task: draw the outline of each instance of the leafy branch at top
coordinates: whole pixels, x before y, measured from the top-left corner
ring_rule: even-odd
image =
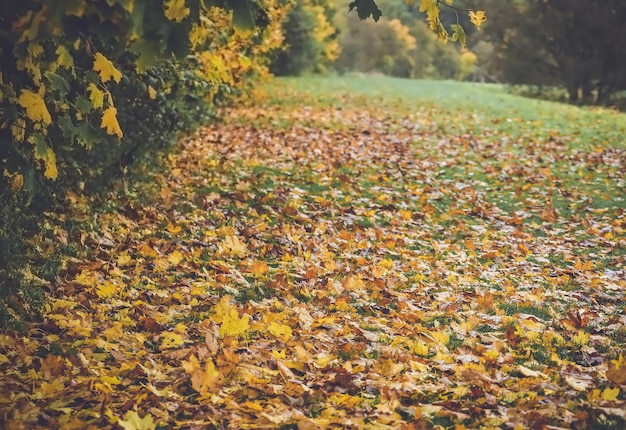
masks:
[[[452,5],[452,0],[420,0],[419,7],[419,11],[425,13],[429,28],[435,32],[440,39],[447,42],[449,38],[453,41],[458,42],[463,46],[465,45],[466,35],[464,29],[458,22],[451,26],[452,34],[450,34],[441,21],[440,16],[440,6],[444,6],[457,11],[466,12],[471,22],[478,28],[487,20],[485,11],[475,11],[472,9],[464,9]],[[374,0],[354,0],[349,6],[349,12],[355,8],[360,19],[365,20],[371,16],[376,22],[381,18],[382,12]],[[409,4],[413,4],[414,0],[405,0]]]

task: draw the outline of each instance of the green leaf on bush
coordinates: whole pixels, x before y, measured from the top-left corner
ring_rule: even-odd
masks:
[[[55,73],[50,72],[46,72],[45,76],[48,80],[50,84],[50,89],[57,91],[61,99],[64,99],[68,92],[69,92],[70,88],[69,84],[65,78]]]
[[[160,54],[159,43],[147,41],[143,39],[139,39],[130,47],[130,51],[137,55],[136,63],[136,71],[139,73],[143,73],[154,66],[157,62]]]

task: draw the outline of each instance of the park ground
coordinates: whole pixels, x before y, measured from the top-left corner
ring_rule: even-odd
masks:
[[[72,429],[331,428],[414,429],[435,428],[623,428],[626,424],[626,115],[608,110],[587,109],[511,96],[498,86],[354,76],[284,79],[268,83],[253,100],[222,112],[224,120],[183,139],[158,171],[146,170],[140,179],[121,181],[117,191],[103,200],[70,194],[67,212],[48,214],[47,236],[35,239],[65,255],[63,276],[47,288],[51,298],[44,318],[23,332],[0,334],[0,427],[8,429],[59,428]]]

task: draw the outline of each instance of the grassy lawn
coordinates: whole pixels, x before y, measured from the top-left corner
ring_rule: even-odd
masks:
[[[547,428],[623,428],[626,424],[626,294],[626,116],[609,111],[580,108],[510,96],[497,86],[370,77],[278,79],[267,84],[250,103],[223,111],[225,120],[183,140],[164,172],[156,173],[113,199],[106,209],[94,214],[86,197],[77,196],[70,216],[94,229],[77,236],[91,252],[89,258],[68,258],[66,274],[54,287],[49,312],[28,336],[0,335],[0,392],[7,393],[0,420],[7,428],[107,427],[140,428]]]

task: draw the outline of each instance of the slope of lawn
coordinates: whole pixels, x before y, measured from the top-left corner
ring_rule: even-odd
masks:
[[[64,274],[51,286],[49,313],[26,333],[0,335],[0,428],[216,429],[227,428],[390,428],[624,428],[626,424],[626,215],[626,116],[609,111],[585,109],[510,96],[495,86],[348,76],[332,78],[283,79],[268,83],[253,103],[224,111],[225,121],[184,139],[163,170],[131,184],[120,184],[120,191],[101,203],[74,194],[66,212],[49,214],[50,233],[39,239],[41,248],[66,252]]]

